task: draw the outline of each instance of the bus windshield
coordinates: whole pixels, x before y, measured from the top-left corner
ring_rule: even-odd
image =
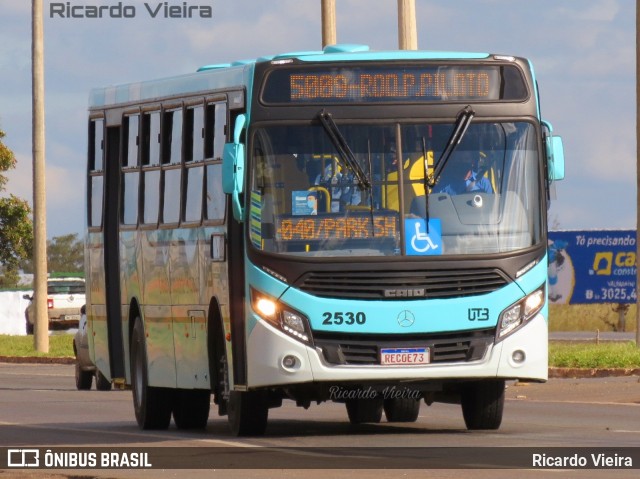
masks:
[[[454,123],[389,123],[385,124],[337,123],[341,142],[346,144],[353,157],[348,161],[335,140],[320,123],[259,126],[253,130],[250,143],[251,183],[249,212],[251,245],[262,251],[290,255],[325,256],[393,256],[460,255],[502,253],[530,247],[540,242],[542,233],[540,162],[536,132],[533,124],[525,122],[479,122],[473,121],[441,169],[435,164],[442,156],[454,128]]]

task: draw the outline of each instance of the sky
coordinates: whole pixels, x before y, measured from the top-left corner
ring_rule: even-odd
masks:
[[[479,52],[527,56],[533,63],[540,89],[542,115],[565,141],[566,179],[556,184],[556,196],[548,213],[552,229],[634,229],[636,225],[635,66],[635,2],[631,0],[416,0],[418,49]],[[321,0],[173,0],[145,2],[151,10],[162,7],[154,19],[141,0],[44,0],[45,61],[47,236],[51,238],[72,233],[84,234],[85,168],[88,94],[92,88],[194,72],[199,66],[292,51],[321,49]],[[7,192],[32,202],[31,90],[31,2],[26,0],[0,0],[0,129],[7,133],[4,142],[17,156],[19,166],[9,173]],[[337,42],[366,44],[375,50],[397,50],[397,0],[336,0]],[[112,6],[135,7],[134,18],[63,18],[50,12],[51,3],[75,6]],[[164,6],[211,7],[211,18],[200,18],[198,7],[192,9],[192,18],[164,18]]]

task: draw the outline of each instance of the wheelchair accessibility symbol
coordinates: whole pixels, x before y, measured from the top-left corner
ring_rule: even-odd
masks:
[[[424,219],[405,219],[405,247],[407,255],[442,255],[442,249],[441,226],[439,219],[433,219],[429,220],[429,228],[427,233],[426,223]]]

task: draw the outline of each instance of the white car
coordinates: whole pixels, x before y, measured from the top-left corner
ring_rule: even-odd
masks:
[[[86,303],[85,290],[85,282],[84,278],[70,277],[64,278],[50,278],[47,282],[47,300],[49,324],[49,329],[67,329],[77,327],[80,319],[80,308]],[[22,297],[31,301],[25,312],[26,330],[27,334],[33,334],[34,328],[34,313],[33,296],[27,294]]]
[[[78,390],[87,390],[91,389],[93,379],[94,375],[96,379],[96,389],[103,391],[111,390],[112,386],[111,382],[98,370],[91,360],[89,353],[87,334],[87,321],[84,304],[81,309],[81,315],[78,328],[73,341],[73,348],[76,359],[75,364],[75,376],[76,386]]]

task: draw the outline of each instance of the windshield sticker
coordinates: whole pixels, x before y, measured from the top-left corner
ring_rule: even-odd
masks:
[[[428,231],[424,219],[419,218],[417,219],[405,219],[405,247],[407,255],[442,255],[442,233],[440,219],[430,219]]]
[[[262,233],[261,229],[262,197],[261,192],[253,190],[251,193],[250,220],[250,235],[251,241],[255,247],[262,249]]]
[[[312,191],[304,190],[299,190],[297,191],[292,191],[292,215],[296,216],[305,215],[317,215],[317,193]]]

